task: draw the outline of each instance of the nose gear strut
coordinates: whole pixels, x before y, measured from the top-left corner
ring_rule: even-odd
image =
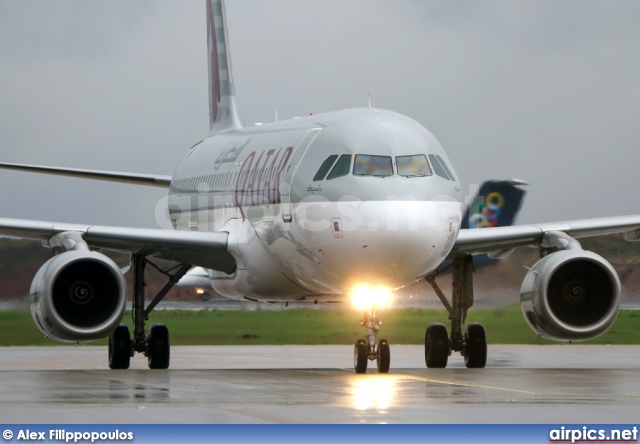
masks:
[[[367,360],[377,360],[377,368],[379,373],[388,373],[390,365],[390,348],[387,339],[380,339],[376,345],[376,339],[379,332],[382,321],[376,317],[375,309],[371,307],[371,310],[364,312],[363,318],[359,323],[367,329],[367,333],[364,339],[358,339],[355,344],[354,351],[354,364],[355,372],[359,374],[367,372]]]

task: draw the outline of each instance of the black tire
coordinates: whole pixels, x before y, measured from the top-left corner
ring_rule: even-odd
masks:
[[[148,365],[150,369],[166,369],[169,367],[170,355],[170,350],[169,333],[165,324],[155,324],[151,326],[147,342],[147,349]]]
[[[464,337],[465,341],[464,354],[464,361],[467,368],[483,368],[486,366],[487,356],[487,346],[486,333],[483,325],[479,323],[471,323],[466,326]]]
[[[108,357],[110,369],[128,369],[130,365],[131,351],[131,340],[128,327],[124,324],[120,324],[109,336],[108,349]]]
[[[446,327],[440,323],[432,323],[427,328],[425,336],[425,360],[427,368],[445,368],[447,365],[449,353],[449,341]]]
[[[385,339],[381,339],[378,343],[378,347],[377,368],[379,373],[388,373],[390,366],[390,347],[388,341]]]
[[[354,348],[354,364],[355,372],[358,374],[366,373],[367,368],[368,356],[368,349],[366,341],[360,339],[356,341]]]

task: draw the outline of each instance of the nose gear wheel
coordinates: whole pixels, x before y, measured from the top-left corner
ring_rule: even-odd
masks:
[[[367,333],[364,339],[358,339],[355,344],[354,349],[354,369],[357,374],[366,373],[368,361],[376,361],[377,369],[379,373],[388,373],[390,366],[390,348],[388,340],[384,339],[380,339],[376,345],[376,339],[382,322],[376,317],[375,310],[371,309],[370,311],[365,311],[363,318],[359,323],[367,329]]]

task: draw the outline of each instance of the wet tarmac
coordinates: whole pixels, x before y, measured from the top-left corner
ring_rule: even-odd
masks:
[[[392,346],[391,372],[386,375],[377,374],[374,361],[366,375],[355,375],[352,368],[352,348],[348,346],[254,346],[232,347],[173,347],[170,370],[147,370],[144,357],[135,356],[130,370],[111,371],[106,364],[106,350],[101,347],[30,347],[0,348],[0,416],[5,423],[637,423],[640,409],[640,346],[591,346],[581,345],[535,346],[494,345],[489,347],[489,359],[487,369],[465,369],[460,355],[451,356],[448,369],[427,369],[424,365],[423,346]]]

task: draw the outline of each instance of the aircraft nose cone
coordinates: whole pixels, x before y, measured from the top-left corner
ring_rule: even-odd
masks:
[[[367,264],[364,280],[378,284],[396,287],[412,280],[433,270],[442,259],[442,252],[447,239],[448,224],[443,221],[441,211],[437,203],[428,201],[370,200],[362,202],[359,208],[361,220],[357,230],[360,249],[360,261]]]
[[[315,281],[339,292],[347,292],[358,285],[379,286],[395,289],[405,286],[434,270],[448,254],[459,225],[460,215],[460,204],[425,200],[382,199],[376,200],[371,199],[355,204],[348,202],[335,207],[336,217],[331,219],[331,240],[320,241],[316,231],[307,230],[306,238],[317,242],[311,246],[300,250],[310,261],[297,263],[296,267],[300,269],[308,264],[306,276],[313,276]],[[326,220],[309,216],[309,220],[319,220],[326,225]],[[458,220],[458,226],[451,221]]]
[[[374,195],[360,204],[358,208],[358,213],[361,219],[359,226],[371,229],[373,231],[380,229],[395,231],[409,232],[427,228],[440,228],[442,224],[440,208],[435,202],[425,200],[419,201],[414,198],[400,198],[390,197],[385,194],[381,193],[378,195]]]

